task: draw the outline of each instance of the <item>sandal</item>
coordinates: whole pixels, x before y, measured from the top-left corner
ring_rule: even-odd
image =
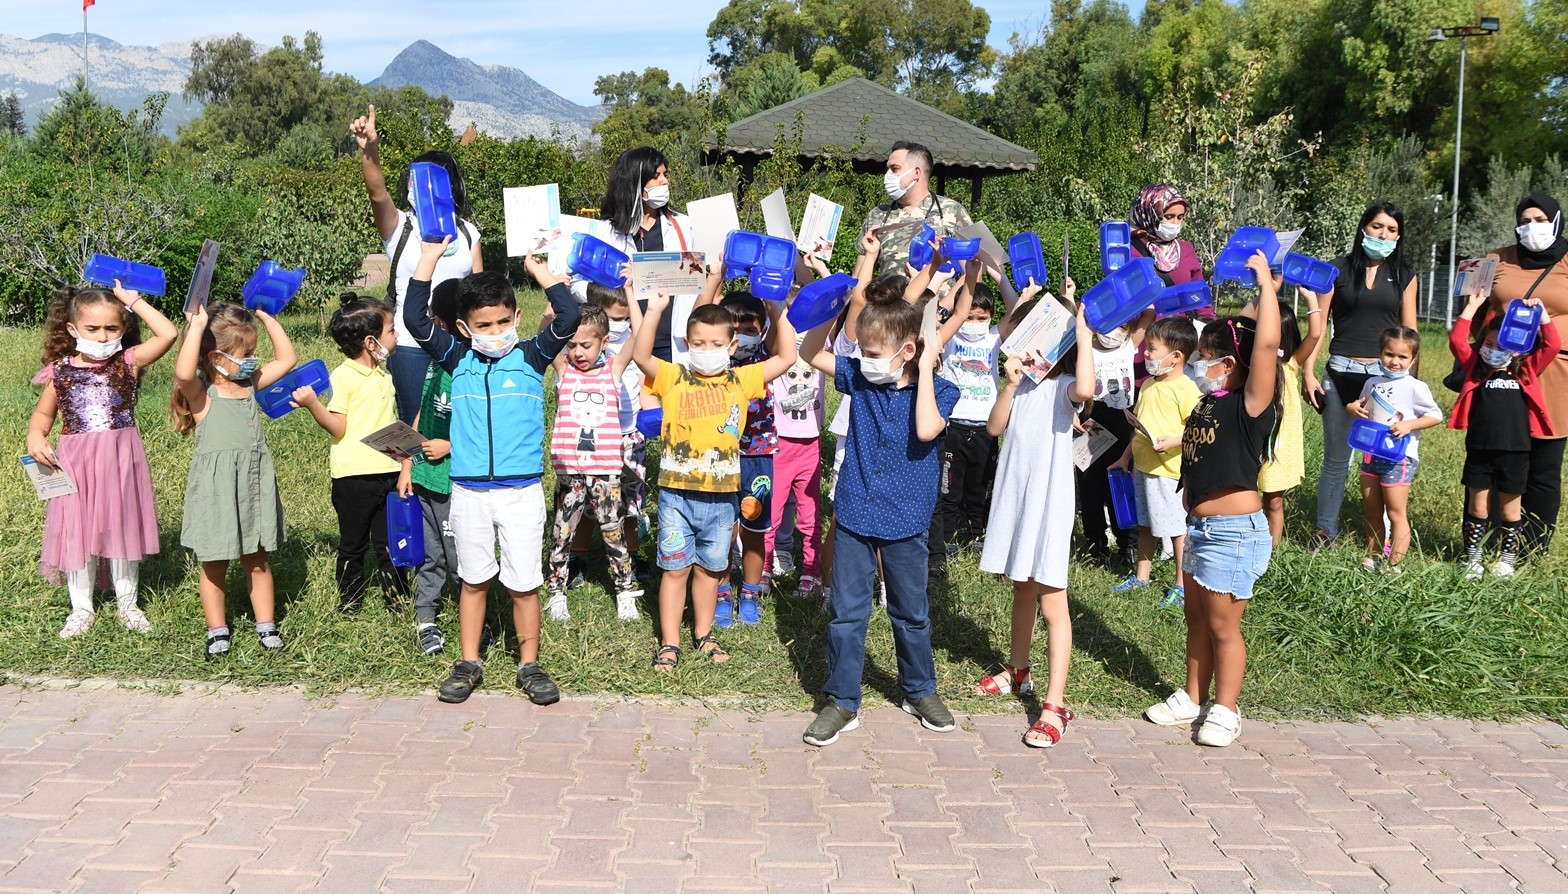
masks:
[[[976,695],[995,695],[1004,693],[1017,694],[1025,694],[1033,691],[1033,684],[1029,677],[1030,666],[1015,667],[1004,664],[1005,682],[994,675],[985,675],[973,689]]]
[[[678,666],[681,654],[681,647],[674,645],[662,645],[656,652],[651,665],[656,671],[665,672],[671,671]]]
[[[726,662],[729,658],[729,654],[718,642],[711,633],[700,637],[694,637],[693,645],[695,649],[708,657],[713,663],[718,664]]]
[[[1060,742],[1069,723],[1075,718],[1075,714],[1064,707],[1044,702],[1041,707],[1042,711],[1041,717],[1033,723],[1028,732],[1044,735],[1044,739],[1032,738],[1026,733],[1023,741],[1028,747],[1045,748],[1054,746]],[[1047,712],[1055,715],[1062,721],[1059,729],[1045,720]]]
[[[209,632],[206,639],[206,650],[205,654],[208,661],[213,661],[228,656],[231,646],[231,636],[230,632],[214,633]]]

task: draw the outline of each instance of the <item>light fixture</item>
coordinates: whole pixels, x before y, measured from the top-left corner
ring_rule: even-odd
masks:
[[[1447,37],[1442,28],[1437,28],[1431,33],[1427,39],[1427,43],[1433,43],[1442,42],[1447,40]]]
[[[1488,32],[1497,32],[1500,28],[1500,21],[1498,17],[1486,17],[1484,16],[1480,18],[1480,30]]]

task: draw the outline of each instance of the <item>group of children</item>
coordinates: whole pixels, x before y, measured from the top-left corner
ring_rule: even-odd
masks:
[[[1091,332],[1068,278],[1060,300],[1032,284],[993,326],[998,309],[973,260],[949,283],[927,268],[874,277],[880,243],[868,232],[847,308],[834,321],[797,334],[782,304],[724,290],[719,260],[686,323],[683,365],[654,357],[655,334],[671,299],[660,293],[642,310],[628,291],[592,287],[585,305],[536,257],[525,262],[551,306],[534,335],[522,339],[516,297],[504,273],[483,272],[431,286],[446,243],[424,243],[404,301],[403,324],[432,362],[418,403],[423,455],[400,464],[361,441],[397,418],[388,354],[398,347],[393,308],[376,298],[347,295],[328,328],[346,359],[332,373],[329,400],[303,386],[292,397],[330,435],[331,498],[340,529],[335,572],[341,610],[359,610],[373,561],[388,599],[402,600],[409,582],[388,556],[384,508],[389,494],[418,497],[425,524],[425,561],[414,573],[415,640],[426,655],[445,650],[437,616],[446,584],[458,583],[459,655],[438,696],[461,703],[482,683],[487,593],[497,578],[508,593],[520,652],[515,684],[539,705],[561,697],[538,655],[542,612],[566,621],[577,530],[589,515],[603,538],[620,619],[640,617],[638,542],[648,531],[642,411],[662,409],[654,554],[660,571],[654,669],[677,667],[688,601],[692,611],[690,648],[713,663],[729,659],[713,629],[755,622],[792,539],[775,538],[791,503],[803,547],[797,595],[822,597],[829,616],[827,698],[803,738],[824,747],[857,725],[869,615],[881,600],[892,625],[903,708],[933,731],[955,726],[936,689],[927,593],[957,540],[981,538],[980,568],[1013,581],[1009,661],[974,687],[982,695],[1032,691],[1030,657],[1037,614],[1046,619],[1049,662],[1042,711],[1023,739],[1037,748],[1059,743],[1074,715],[1064,705],[1072,636],[1066,592],[1076,502],[1064,495],[1080,491],[1089,549],[1132,544],[1089,483],[1102,471],[1075,472],[1074,439],[1095,423],[1118,432],[1101,469],[1133,469],[1137,501],[1136,565],[1118,591],[1148,589],[1157,541],[1169,537],[1181,574],[1160,601],[1183,610],[1188,628],[1186,686],[1145,713],[1156,724],[1199,724],[1199,742],[1226,746],[1240,730],[1238,703],[1246,656],[1239,621],[1283,527],[1281,494],[1302,480],[1300,400],[1291,379],[1324,330],[1310,293],[1304,339],[1261,254],[1250,260],[1261,290],[1243,314],[1207,323],[1145,315],[1112,333]],[[139,295],[117,288],[64,290],[52,311],[27,451],[36,462],[69,471],[78,491],[48,504],[41,571],[68,586],[72,609],[60,636],[77,637],[91,627],[98,558],[107,559],[121,621],[135,631],[150,627],[136,604],[137,562],[160,551],[150,475],[133,416],[142,372],[176,344],[178,328]],[[223,589],[231,561],[244,568],[261,646],[281,650],[269,557],[283,541],[283,508],[254,395],[294,368],[296,353],[276,319],[223,302],[191,313],[177,357],[172,408],[178,432],[196,435],[180,542],[197,556],[210,660],[230,651]],[[1499,575],[1517,561],[1521,454],[1544,423],[1538,374],[1560,345],[1549,319],[1533,353],[1519,357],[1497,347],[1495,318],[1472,350],[1469,325],[1484,299],[1471,300],[1451,338],[1466,379],[1449,426],[1467,429],[1466,574],[1481,574],[1480,548],[1493,489],[1504,521]],[[1410,545],[1406,495],[1417,468],[1419,431],[1443,419],[1427,386],[1411,375],[1420,344],[1413,330],[1382,333],[1382,374],[1369,381],[1351,413],[1388,420],[1410,446],[1400,463],[1367,456],[1361,469],[1368,524],[1368,568],[1398,570]],[[999,345],[1041,300],[1077,313],[1071,349],[1041,376]],[[826,376],[840,393],[830,538],[820,532]],[[554,522],[546,560],[545,444],[556,479]],[[555,377],[554,428],[546,430],[547,372]],[[270,363],[256,356],[262,330],[274,346]],[[743,572],[738,594],[729,585],[734,552]],[[924,327],[929,301],[939,302],[937,330]]]

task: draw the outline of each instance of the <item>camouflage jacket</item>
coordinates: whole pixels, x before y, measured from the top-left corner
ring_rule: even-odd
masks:
[[[938,235],[949,235],[973,222],[965,207],[956,201],[933,193],[913,207],[904,207],[892,202],[878,206],[869,212],[861,231],[862,237],[870,230],[903,222],[922,221],[930,224]],[[883,240],[877,270],[879,276],[894,272],[902,272],[908,260],[910,243],[920,231],[920,227],[909,227],[887,235]],[[864,252],[857,244],[857,253]]]

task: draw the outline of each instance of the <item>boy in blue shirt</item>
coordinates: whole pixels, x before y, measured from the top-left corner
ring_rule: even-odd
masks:
[[[807,335],[799,353],[818,370],[834,375],[837,389],[852,400],[845,460],[837,484],[831,619],[829,626],[827,700],[803,736],[808,745],[831,745],[841,732],[857,729],[867,631],[880,552],[887,593],[887,610],[895,641],[903,709],[935,732],[954,729],[953,716],[936,694],[928,609],[927,534],[936,505],[941,441],[947,419],[960,398],[958,386],[934,375],[942,354],[937,344],[919,345],[922,312],[898,298],[870,304],[860,313],[857,332],[862,358],[835,357],[823,347],[829,326],[820,326]]]
[[[524,266],[546,291],[555,316],[550,325],[529,340],[518,342],[516,295],[503,272],[471,273],[459,286],[455,334],[433,325],[429,314],[430,280],[447,243],[421,243],[421,257],[405,296],[404,321],[410,332],[435,363],[451,373],[451,526],[457,547],[461,590],[459,604],[461,657],[438,691],[440,701],[463,703],[483,680],[480,646],[489,586],[498,575],[512,597],[512,614],[521,653],[516,682],[536,705],[558,702],[560,691],[539,663],[541,561],[546,512],[543,492],[544,374],[578,327],[580,310],[566,283],[556,280],[538,257],[528,257]],[[495,555],[498,537],[501,547],[499,564]]]

